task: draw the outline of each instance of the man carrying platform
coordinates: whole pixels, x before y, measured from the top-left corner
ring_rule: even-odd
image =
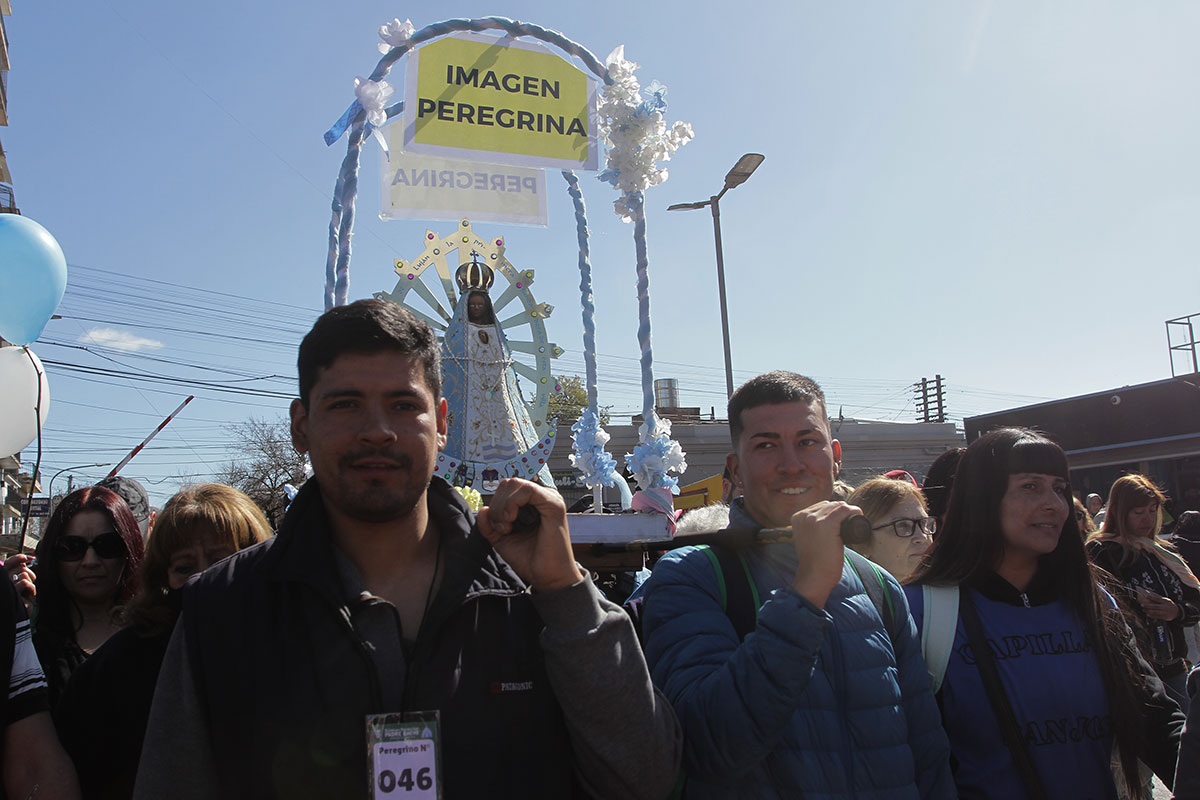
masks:
[[[653,688],[630,621],[620,609],[604,600],[573,560],[562,499],[555,491],[516,478],[504,481],[477,521],[455,490],[432,472],[447,433],[446,402],[441,397],[438,347],[432,329],[392,303],[366,300],[333,309],[318,319],[299,350],[300,397],[290,406],[293,444],[311,457],[314,475],[296,497],[277,537],[223,561],[192,581],[184,592],[184,607],[159,678],[136,790],[139,798],[641,797],[658,800],[669,793],[677,775],[681,733],[668,703]],[[513,525],[525,505],[541,514],[530,530]]]
[[[894,579],[842,545],[839,526],[859,509],[830,499],[841,460],[841,444],[831,437],[823,393],[812,380],[792,372],[772,372],[752,379],[732,394],[728,412],[733,449],[726,462],[743,496],[732,504],[730,527],[793,527],[793,540],[729,550],[686,547],[663,556],[646,585],[642,618],[647,659],[654,679],[674,705],[685,733],[686,798],[793,797],[953,798],[956,793],[949,766],[949,750],[904,594]],[[754,595],[747,630],[738,630],[734,610],[740,590]]]

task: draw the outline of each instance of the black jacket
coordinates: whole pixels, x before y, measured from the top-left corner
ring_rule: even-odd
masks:
[[[182,621],[195,686],[206,713],[222,797],[233,798],[367,797],[368,767],[364,717],[373,713],[439,709],[442,733],[441,773],[446,797],[566,798],[580,795],[576,748],[549,679],[539,635],[545,626],[524,583],[472,527],[473,517],[457,493],[437,477],[428,490],[428,508],[442,539],[445,575],[405,661],[404,675],[381,676],[355,627],[338,576],[323,505],[315,481],[310,481],[297,498],[274,539],[234,555],[194,580],[185,592]],[[400,706],[385,703],[383,681],[402,684]]]
[[[1170,540],[1195,574],[1200,570],[1200,511],[1186,511],[1178,517]]]
[[[1137,636],[1139,649],[1164,679],[1182,671],[1186,665],[1181,662],[1187,656],[1187,644],[1183,629],[1200,621],[1200,592],[1182,583],[1176,575],[1157,558],[1140,550],[1127,555],[1125,547],[1118,542],[1109,540],[1093,540],[1087,544],[1088,555],[1094,563],[1115,577],[1125,588],[1124,605],[1132,614],[1127,613],[1127,619]],[[1179,619],[1168,621],[1154,620],[1144,614],[1136,598],[1137,588],[1147,589],[1172,600],[1183,610]],[[1160,625],[1166,633],[1167,640],[1160,644],[1156,643],[1154,629]]]
[[[47,680],[48,696],[51,708],[56,707],[73,672],[87,659],[88,655],[78,646],[72,635],[64,634],[43,624],[39,626],[35,623],[32,638],[33,643]]]
[[[76,767],[84,800],[126,800],[132,796],[148,717],[159,671],[171,631],[145,636],[133,627],[126,627],[112,636],[73,672],[53,713],[60,741]]]

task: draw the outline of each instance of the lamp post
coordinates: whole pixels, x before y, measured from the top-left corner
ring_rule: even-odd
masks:
[[[744,183],[764,160],[764,156],[756,153],[747,153],[741,157],[726,175],[724,185],[720,192],[706,201],[675,204],[668,207],[667,211],[682,210],[694,210],[710,206],[713,219],[724,354],[727,390],[727,396],[732,396],[734,390],[730,344],[720,221],[719,200],[727,191]]]
[[[65,472],[73,470],[95,467],[100,467],[109,466],[111,462],[107,463],[103,463],[87,464],[68,467],[60,470],[52,476],[47,487],[47,494],[52,500],[53,496],[52,488],[54,481],[58,476]]]

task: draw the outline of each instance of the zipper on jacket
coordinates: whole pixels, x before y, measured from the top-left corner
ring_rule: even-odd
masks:
[[[1032,607],[1027,594],[1024,592],[1020,592],[1019,595],[1024,605],[1027,609]]]
[[[359,652],[363,660],[369,676],[370,690],[372,702],[372,707],[377,713],[383,711],[382,690],[378,673],[367,642],[353,625],[349,607],[343,604],[335,607],[335,612],[343,621],[358,647]],[[406,664],[406,680],[408,671]]]
[[[425,643],[432,634],[428,632],[434,623],[433,611],[437,606],[437,601],[440,591],[434,595],[431,603],[424,613],[411,647],[406,655],[406,667],[401,692],[401,713],[409,710],[411,698],[410,693],[412,688],[409,680],[416,671],[413,667],[418,661],[418,656],[422,651]],[[456,610],[466,603],[466,596],[455,608]],[[441,623],[439,619],[439,629]]]
[[[411,656],[406,656],[406,666],[401,691],[401,713],[407,712],[410,704],[410,678],[414,670],[411,668],[416,661],[416,655],[422,637],[421,636],[422,631],[425,627],[423,619],[416,638],[411,649]]]

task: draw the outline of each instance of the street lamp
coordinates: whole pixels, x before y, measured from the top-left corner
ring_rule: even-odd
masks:
[[[53,475],[50,480],[47,489],[47,494],[52,500],[53,496],[52,488],[54,481],[58,476],[65,472],[73,470],[95,467],[100,467],[109,466],[111,462],[107,463],[103,463],[87,464],[68,467],[60,470]]]
[[[727,390],[727,395],[731,397],[734,391],[729,333],[720,220],[719,200],[727,191],[740,185],[747,180],[764,160],[764,156],[756,153],[747,153],[741,157],[726,175],[724,185],[720,192],[706,201],[671,205],[667,210],[696,210],[707,206],[711,208],[713,218],[724,353]]]

